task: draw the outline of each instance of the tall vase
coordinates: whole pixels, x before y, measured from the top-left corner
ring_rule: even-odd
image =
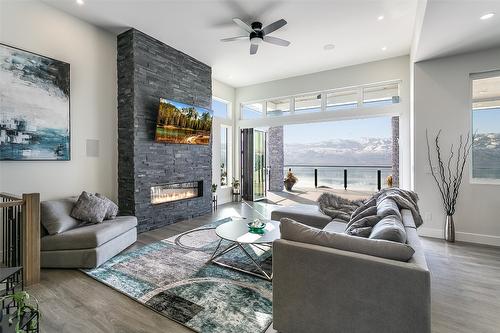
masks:
[[[447,215],[446,218],[445,226],[444,235],[445,240],[449,242],[455,242],[455,228],[454,224],[453,215]]]

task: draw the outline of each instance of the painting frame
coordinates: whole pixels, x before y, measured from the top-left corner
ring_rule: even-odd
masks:
[[[167,144],[185,144],[192,145],[209,146],[211,142],[214,113],[212,109],[182,102],[175,99],[160,97],[157,118],[155,126],[155,142]],[[183,124],[171,124],[172,119],[167,114],[172,115],[172,111],[176,115],[175,120],[179,123],[179,115],[183,118],[180,122]],[[196,114],[195,120],[190,116],[190,112]],[[169,104],[174,110],[163,108]],[[204,118],[205,114],[208,114],[209,118]],[[186,124],[194,121],[196,124]],[[166,135],[164,131],[170,132]],[[193,126],[199,126],[197,128]]]
[[[0,150],[0,162],[21,162],[25,161],[27,162],[32,161],[55,162],[66,162],[71,161],[72,152],[71,145],[72,147],[71,132],[71,65],[70,63],[46,56],[42,54],[25,49],[0,42],[0,49],[6,49],[21,53],[24,53],[32,57],[38,57],[41,59],[66,67],[65,77],[66,79],[67,93],[65,94],[67,99],[66,112],[67,117],[66,126],[67,133],[65,136],[64,156],[60,158],[35,157],[19,158],[5,157],[3,152]],[[2,104],[0,104],[0,121],[2,121],[2,117],[5,115]],[[0,53],[0,66],[1,68],[3,58]]]

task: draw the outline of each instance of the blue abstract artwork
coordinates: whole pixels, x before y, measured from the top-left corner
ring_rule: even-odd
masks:
[[[65,161],[70,160],[70,64],[8,46],[0,43],[0,160],[44,160]]]

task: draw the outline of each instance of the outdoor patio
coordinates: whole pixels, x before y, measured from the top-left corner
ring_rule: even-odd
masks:
[[[285,190],[283,191],[267,191],[267,202],[280,205],[287,206],[297,204],[314,204],[320,195],[325,192],[333,193],[350,200],[365,199],[371,196],[374,192],[370,191],[354,190],[333,189],[321,188],[303,188],[297,187],[290,192]]]

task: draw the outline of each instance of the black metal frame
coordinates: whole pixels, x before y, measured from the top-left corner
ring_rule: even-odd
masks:
[[[0,285],[6,286],[2,293],[2,297],[10,296],[20,291],[24,290],[23,269],[22,267],[11,267],[9,268],[0,268],[0,276],[3,278],[0,281]],[[1,308],[0,311],[2,311],[0,323],[0,332],[15,332],[16,323],[9,324],[9,318],[12,317],[11,313],[14,313],[18,306],[14,300],[10,299],[11,300],[2,300]],[[39,333],[39,318],[38,303],[36,306],[36,311],[28,313],[21,318],[21,323],[19,327],[23,332],[30,333]]]

